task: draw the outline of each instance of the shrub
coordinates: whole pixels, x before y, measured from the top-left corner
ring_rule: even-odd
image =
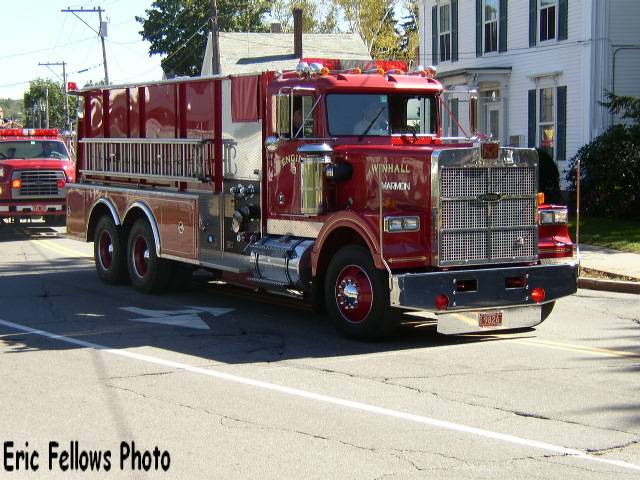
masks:
[[[640,217],[640,124],[631,126],[623,125],[615,125],[588,144],[581,147],[572,161],[571,169],[568,173],[567,179],[570,183],[570,187],[575,193],[576,185],[576,174],[575,169],[576,163],[580,160],[581,168],[581,194],[582,210],[587,214],[595,216]]]
[[[563,199],[560,190],[560,175],[556,164],[547,150],[538,148],[537,150],[539,159],[539,190],[545,194],[545,199],[546,203],[562,203]]]
[[[617,96],[607,92],[608,102],[603,103],[610,112],[628,120],[630,124],[621,124],[612,126],[601,135],[579,149],[572,161],[571,168],[567,174],[571,189],[575,192],[576,186],[576,164],[580,160],[581,172],[581,194],[582,210],[588,215],[640,218],[640,98]]]

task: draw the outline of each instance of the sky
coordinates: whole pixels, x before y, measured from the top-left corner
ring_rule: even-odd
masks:
[[[144,16],[144,11],[150,7],[153,0],[103,0],[99,2],[83,2],[79,0],[0,0],[2,43],[0,51],[0,98],[21,99],[31,80],[39,77],[62,81],[62,66],[40,67],[38,63],[66,62],[67,81],[74,81],[80,86],[90,81],[98,81],[104,78],[101,43],[96,33],[71,13],[62,13],[61,9],[102,7],[106,11],[102,17],[108,21],[108,35],[105,41],[109,79],[112,84],[160,79],[163,75],[160,65],[161,55],[149,56],[149,43],[142,40],[140,35],[141,25],[135,21],[135,16]],[[97,31],[99,22],[97,13],[80,13],[81,18]]]

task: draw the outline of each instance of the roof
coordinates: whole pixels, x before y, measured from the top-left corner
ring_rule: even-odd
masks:
[[[253,33],[219,32],[221,74],[257,73],[263,71],[286,70],[294,70],[300,59],[294,55],[294,33]],[[343,65],[349,61],[359,62],[372,60],[367,48],[358,34],[302,34],[303,57],[314,58],[329,58],[342,60]],[[209,36],[203,62],[202,75],[211,75],[211,36]]]
[[[382,91],[431,92],[436,93],[442,91],[443,87],[437,80],[414,75],[347,74],[320,76],[315,81],[317,85],[321,90],[328,91],[339,91],[343,92],[350,91],[358,92],[373,91]],[[297,79],[285,79],[274,82],[272,88],[276,90],[284,86],[291,85],[314,87],[314,82],[308,82],[308,85],[302,83]]]

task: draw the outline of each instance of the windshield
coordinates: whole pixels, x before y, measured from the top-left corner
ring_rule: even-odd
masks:
[[[70,159],[65,145],[61,141],[49,140],[17,140],[15,141],[0,141],[0,160],[7,159],[28,159],[39,158],[62,159]]]
[[[435,97],[431,95],[417,94],[329,94],[327,98],[327,104],[329,127],[329,135],[334,136],[383,136],[393,134],[425,134],[432,135],[437,133],[437,114]]]

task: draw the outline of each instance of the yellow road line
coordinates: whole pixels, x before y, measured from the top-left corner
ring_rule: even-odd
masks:
[[[85,255],[73,250],[63,246],[59,245],[55,242],[50,240],[38,240],[34,243],[43,247],[51,251],[62,254],[66,256],[76,257],[84,259],[93,260],[92,256]]]
[[[520,343],[529,344],[542,347],[562,350],[593,354],[593,355],[613,357],[632,358],[640,358],[640,352],[634,352],[593,347],[589,347],[561,342],[557,342],[539,339],[520,339],[515,342]]]

